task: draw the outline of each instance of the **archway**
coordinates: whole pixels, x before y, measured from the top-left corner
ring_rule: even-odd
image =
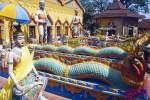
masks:
[[[56,30],[56,36],[61,36],[61,26],[62,24],[60,20],[57,20],[55,24]]]
[[[36,24],[32,21],[29,25],[29,38],[34,38],[35,40],[36,36]]]
[[[13,22],[11,28],[12,26],[12,31],[11,29],[12,33],[10,38],[12,43],[14,43],[15,38],[16,40],[16,36],[18,33],[18,31],[21,31],[21,25],[16,22]]]
[[[79,35],[83,35],[83,25],[80,20],[79,25],[79,32],[80,30]]]

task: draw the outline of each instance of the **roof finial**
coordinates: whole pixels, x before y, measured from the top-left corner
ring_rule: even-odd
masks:
[[[120,2],[120,0],[113,0],[113,2]]]

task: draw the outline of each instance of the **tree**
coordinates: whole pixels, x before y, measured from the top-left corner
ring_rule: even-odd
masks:
[[[84,20],[83,18],[84,24],[86,27],[91,26],[89,25],[93,23],[91,23],[93,18],[93,14],[102,12],[103,11],[106,9],[107,9],[107,8],[110,3],[110,1],[112,2],[113,0],[80,0],[81,2],[81,3],[85,9]],[[123,4],[124,5],[131,11],[134,12],[142,12],[147,13],[149,12],[149,8],[150,0],[120,0]]]
[[[149,8],[150,0],[120,0],[128,9],[134,12],[141,12],[148,13],[149,12]]]
[[[108,0],[94,0],[93,2],[94,6],[97,10],[97,12],[101,12],[105,10],[106,8],[107,10],[107,8],[110,3]]]
[[[85,12],[83,21],[86,28],[88,28],[88,25],[89,27],[91,23],[92,25],[93,14],[96,12],[100,12],[106,9],[108,4],[108,1],[106,0],[80,0],[81,2],[81,3],[85,9]]]

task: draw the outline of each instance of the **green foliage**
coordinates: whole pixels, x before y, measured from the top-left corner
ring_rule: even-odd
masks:
[[[128,52],[132,52],[131,51],[133,48],[133,42],[131,40],[129,43],[129,41],[125,43],[118,46]]]
[[[40,50],[42,50],[43,47],[40,45],[35,45],[35,49]]]
[[[42,49],[44,50],[51,51],[56,51],[56,47],[54,46],[48,45],[44,45]]]
[[[86,28],[90,27],[90,24],[92,24],[93,14],[94,16],[95,12],[99,12],[99,13],[105,10],[110,4],[110,0],[80,0],[81,3],[85,9],[84,17],[83,21]],[[150,2],[149,0],[120,0],[130,11],[135,12],[141,12],[148,13],[149,11],[149,6],[148,6]]]
[[[136,41],[137,39],[137,37],[128,37],[126,40],[126,41],[131,42],[132,41]]]
[[[100,29],[96,29],[96,34],[99,35],[97,34],[106,35],[106,32],[105,32]]]
[[[148,3],[149,5],[149,0],[121,0],[121,2],[125,5],[126,5],[127,8],[134,12],[143,12],[148,13],[149,12]]]
[[[103,32],[99,29],[96,29],[96,34],[101,34]]]
[[[95,36],[100,40],[103,41],[105,40],[105,35],[99,34]]]
[[[106,0],[80,0],[81,3],[85,9],[84,17],[83,21],[86,28],[88,28],[90,24],[92,24],[93,15],[96,11],[100,12],[107,8],[107,6],[109,2]]]
[[[68,45],[72,47],[75,47],[80,46],[80,39],[71,39],[69,40],[68,41]]]

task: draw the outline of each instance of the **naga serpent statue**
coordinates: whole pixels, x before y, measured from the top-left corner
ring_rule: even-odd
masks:
[[[67,46],[57,47],[51,45],[39,46],[35,46],[35,53],[34,57],[39,56],[38,59],[34,59],[34,65],[41,75],[48,78],[48,83],[46,87],[46,91],[76,100],[117,100],[125,100],[121,98],[125,98],[127,100],[133,100],[133,98],[141,97],[142,95],[142,100],[146,100],[141,92],[143,88],[143,82],[145,73],[147,70],[147,66],[146,61],[143,55],[139,55],[142,50],[143,46],[144,45],[150,42],[150,36],[144,36],[143,38],[139,39],[136,43],[135,47],[130,54],[122,49],[117,47],[109,47],[98,50],[87,47],[82,47],[72,48]],[[5,77],[5,72],[0,71],[0,75]],[[65,62],[66,60],[74,63],[69,64]],[[79,62],[74,62],[75,58]]]
[[[150,40],[148,35],[143,37],[136,42],[136,46],[135,49],[132,50],[135,51],[135,52],[129,55],[128,54],[128,53],[121,49],[116,47],[110,47],[102,49],[98,51],[93,52],[89,55],[93,54],[93,56],[98,57],[104,58],[107,60],[108,58],[111,59],[120,59],[120,62],[118,62],[108,61],[108,63],[103,63],[96,61],[87,61],[80,63],[75,64],[73,65],[69,65],[62,63],[57,60],[50,58],[43,58],[36,60],[34,64],[36,68],[42,71],[56,75],[62,76],[66,77],[80,80],[85,81],[96,83],[100,83],[114,88],[126,90],[134,88],[139,88],[143,86],[143,82],[145,73],[146,71],[146,67],[147,67],[144,60],[144,57],[138,55],[139,49],[137,51],[137,47],[140,48],[145,43]],[[85,50],[75,49],[72,53],[77,54],[78,50],[81,55],[83,50],[84,53],[82,54],[85,54]]]

